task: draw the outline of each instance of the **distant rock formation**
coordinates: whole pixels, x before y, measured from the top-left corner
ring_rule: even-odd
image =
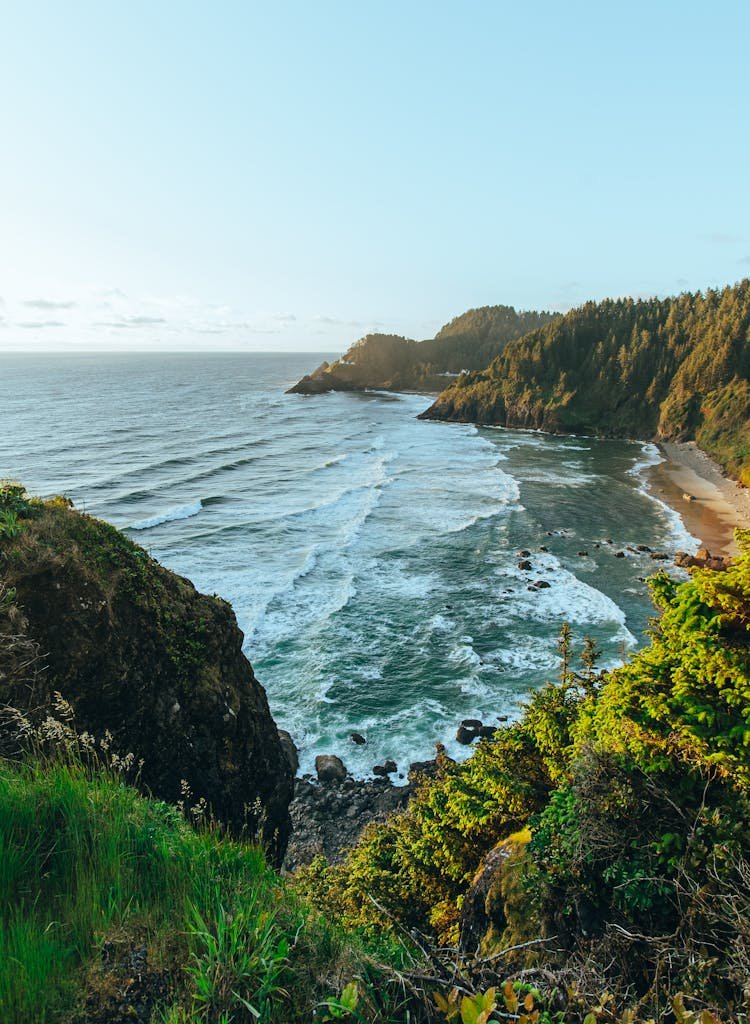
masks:
[[[420,342],[397,335],[383,334],[369,334],[351,346],[344,356],[332,364],[325,362],[289,389],[288,393],[307,394],[370,389],[432,393],[441,392],[463,370],[481,369],[512,340],[550,321],[554,317],[551,313],[519,312],[505,305],[469,310],[443,327],[433,339]]]

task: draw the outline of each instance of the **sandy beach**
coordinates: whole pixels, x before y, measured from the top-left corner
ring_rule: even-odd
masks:
[[[655,495],[679,512],[688,530],[713,554],[734,555],[738,553],[733,534],[735,527],[750,528],[750,489],[744,488],[723,474],[721,467],[693,442],[663,442],[658,445],[664,461],[648,470],[649,486]]]

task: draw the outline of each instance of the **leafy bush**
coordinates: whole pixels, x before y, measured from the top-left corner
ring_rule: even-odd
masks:
[[[660,573],[651,584],[660,615],[647,646],[622,667],[601,677],[594,672],[588,647],[582,673],[571,671],[569,642],[563,632],[561,683],[545,687],[530,699],[521,720],[483,742],[463,766],[439,755],[439,778],[424,785],[405,813],[369,830],[340,867],[318,862],[300,876],[300,886],[320,907],[337,908],[347,923],[368,928],[417,928],[455,947],[464,905],[486,920],[481,954],[502,961],[508,948],[519,950],[527,975],[558,979],[558,991],[570,991],[563,1020],[635,1020],[667,1014],[684,1021],[717,1020],[720,1008],[733,1020],[747,1012],[745,986],[750,967],[750,534],[737,532],[741,555],[724,570],[697,569],[681,584]],[[532,841],[508,844],[510,833],[528,825]],[[456,1014],[464,1009],[458,998],[449,1006],[443,993],[442,1011]],[[484,967],[477,993],[486,992],[491,972]]]

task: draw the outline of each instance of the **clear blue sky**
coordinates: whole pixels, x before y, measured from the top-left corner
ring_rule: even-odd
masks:
[[[407,2],[236,2],[0,0],[0,349],[121,348],[340,350],[371,328],[429,337],[441,323],[469,307],[503,302],[524,308],[567,308],[593,296],[664,294],[730,283],[750,274],[750,3],[742,2]]]

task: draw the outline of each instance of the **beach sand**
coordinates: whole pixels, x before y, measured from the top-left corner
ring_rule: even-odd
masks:
[[[743,488],[724,475],[720,467],[693,442],[662,442],[658,446],[665,461],[650,468],[648,475],[648,485],[655,495],[679,512],[689,532],[699,540],[712,554],[735,555],[738,551],[733,534],[735,526],[750,529],[750,489]],[[694,500],[688,500],[687,495],[692,496]]]

